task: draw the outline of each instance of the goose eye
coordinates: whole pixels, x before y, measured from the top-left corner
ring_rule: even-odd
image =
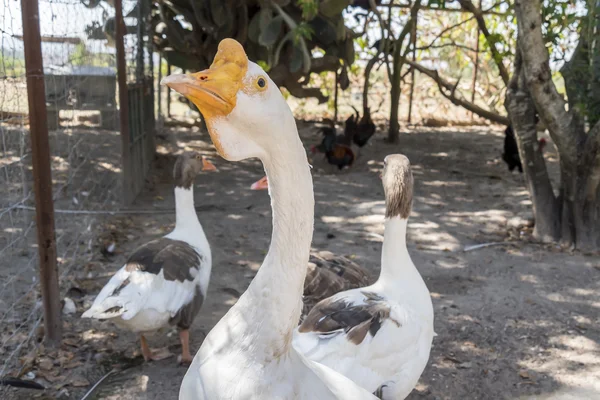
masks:
[[[265,79],[261,77],[257,80],[257,84],[260,88],[264,88],[266,87],[266,83]]]

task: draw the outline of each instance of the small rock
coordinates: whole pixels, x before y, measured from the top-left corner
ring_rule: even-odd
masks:
[[[459,369],[468,369],[472,367],[472,363],[470,362],[464,362],[457,365],[458,370]]]
[[[62,309],[63,314],[67,315],[76,313],[76,308],[75,304],[71,298],[65,297],[64,302],[63,311]]]

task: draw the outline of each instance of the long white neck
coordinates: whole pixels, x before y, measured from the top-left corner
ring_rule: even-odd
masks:
[[[407,225],[408,219],[397,216],[385,219],[385,228],[381,262],[381,269],[378,283],[384,286],[395,285],[399,282],[407,279],[418,273],[412,261],[407,249],[406,240]]]
[[[188,189],[181,187],[175,187],[174,191],[175,195],[176,223],[175,230],[183,230],[189,228],[196,227],[200,224],[195,210],[193,190],[193,185]]]
[[[313,185],[306,153],[298,136],[294,118],[283,129],[294,130],[293,145],[281,146],[277,153],[269,155],[263,162],[268,179],[273,214],[271,243],[265,259],[259,271],[244,294],[239,300],[235,307],[246,322],[241,332],[248,346],[247,350],[274,359],[284,356],[290,350],[293,330],[297,326],[301,312],[303,288],[313,231],[314,217],[314,200]]]

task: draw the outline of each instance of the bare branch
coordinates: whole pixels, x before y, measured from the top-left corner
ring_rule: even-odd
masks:
[[[456,96],[456,88],[458,84],[453,84],[447,81],[440,76],[437,70],[433,70],[425,67],[417,63],[405,58],[404,62],[408,64],[413,68],[429,77],[437,83],[441,93],[454,104],[462,107],[469,111],[473,112],[481,117],[500,124],[508,125],[510,120],[506,117],[488,110],[486,110],[466,100],[460,98]]]
[[[487,28],[482,10],[477,7],[469,0],[458,0],[463,9],[473,14],[477,22],[480,29],[487,41],[492,55],[492,57],[498,67],[501,76],[505,85],[508,85],[509,79],[509,74],[503,62],[503,58],[497,49],[496,46],[497,41],[491,35]]]
[[[384,20],[380,12],[377,8],[377,6],[374,0],[369,0],[369,2],[371,9],[376,16],[379,22],[381,30],[381,34],[382,38],[379,46],[377,50],[377,54],[375,56],[376,59],[382,51],[386,57],[388,53],[388,44],[389,38],[386,37],[385,32],[385,25]],[[386,62],[386,66],[389,78],[391,79],[392,73],[389,63]]]
[[[429,46],[426,47],[428,48],[431,46],[446,33],[457,28],[466,23],[474,19],[475,17],[473,16],[463,21],[461,21],[444,29],[431,41]]]
[[[452,40],[448,43],[445,43],[437,45],[431,45],[419,47],[417,47],[417,50],[440,49],[441,48],[451,47],[454,47],[470,51],[471,52],[480,52],[475,49],[468,46],[459,44]]]
[[[466,11],[460,8],[437,7],[433,7],[428,5],[421,5],[421,9],[429,11],[447,12],[454,13],[464,13],[468,11]],[[482,12],[484,16],[485,15],[494,15],[504,17],[510,16],[510,13],[500,12],[496,11],[492,11],[492,9],[497,6],[495,5]],[[391,4],[391,7],[396,8],[409,8],[412,6],[408,4]]]

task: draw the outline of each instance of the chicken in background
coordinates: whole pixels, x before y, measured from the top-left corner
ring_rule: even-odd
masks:
[[[513,129],[510,124],[505,130],[504,151],[502,155],[503,161],[508,165],[508,169],[512,172],[516,168],[518,168],[519,173],[523,173],[523,170],[517,143]],[[538,141],[538,151],[543,152],[546,142],[546,138],[540,138]],[[536,115],[536,124],[538,120]]]
[[[340,171],[345,167],[351,167],[356,157],[356,153],[351,147],[351,136],[348,136],[348,130],[342,135],[336,135],[336,129],[331,127],[325,127],[320,129],[324,135],[323,139],[319,145],[311,147],[311,153],[315,154],[316,152],[324,153],[328,163],[337,166]]]
[[[345,131],[348,133],[345,135],[351,137],[354,144],[361,148],[365,146],[368,141],[376,132],[376,126],[372,120],[369,107],[361,118],[357,109],[353,107],[355,115],[349,117],[346,121]]]

